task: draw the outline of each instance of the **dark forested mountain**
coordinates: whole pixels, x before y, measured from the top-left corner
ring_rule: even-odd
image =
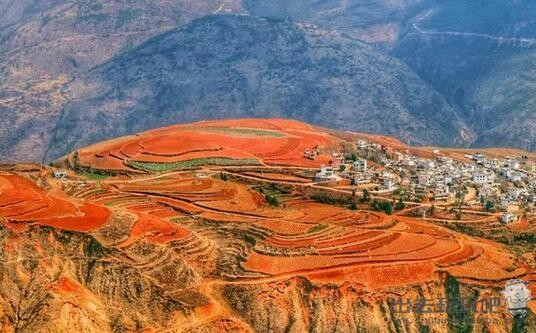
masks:
[[[326,0],[322,1],[236,0],[81,1],[49,0],[0,0],[0,115],[0,160],[14,160],[52,158],[78,145],[109,137],[184,120],[237,116],[285,116],[342,128],[390,134],[415,144],[491,146],[510,146],[534,150],[536,146],[536,114],[534,102],[534,77],[536,50],[536,6],[533,1],[481,0],[470,1],[410,0]]]

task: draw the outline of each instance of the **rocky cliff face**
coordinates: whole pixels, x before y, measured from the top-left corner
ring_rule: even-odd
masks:
[[[449,279],[441,280],[421,286],[409,286],[381,291],[366,291],[361,285],[350,282],[339,286],[331,284],[325,285],[317,284],[303,278],[295,278],[290,280],[258,285],[226,286],[223,291],[224,296],[237,313],[249,323],[255,331],[286,332],[436,332],[484,332],[490,329],[499,332],[511,332],[512,318],[506,313],[493,315],[494,324],[488,326],[479,314],[459,322],[452,316],[445,313],[431,314],[420,314],[412,312],[401,314],[391,302],[398,299],[399,295],[413,300],[422,298],[435,302],[439,299],[449,297]],[[479,287],[456,284],[456,291],[464,297],[470,297],[479,294],[498,295],[495,290]],[[437,325],[437,322],[450,322],[452,323]],[[532,325],[532,317],[526,325]]]

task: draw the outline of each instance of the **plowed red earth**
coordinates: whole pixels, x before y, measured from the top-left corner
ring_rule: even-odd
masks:
[[[257,239],[241,266],[247,272],[261,273],[276,277],[304,275],[319,281],[353,279],[371,288],[433,280],[439,272],[444,271],[467,280],[491,282],[499,282],[528,273],[526,267],[517,267],[513,257],[503,248],[492,242],[483,243],[463,235],[407,217],[391,217],[375,212],[355,211],[302,199],[288,200],[284,207],[270,207],[261,196],[244,185],[215,178],[197,179],[186,174],[135,181],[114,181],[113,186],[96,191],[83,190],[84,201],[77,201],[58,191],[48,193],[29,180],[16,174],[1,174],[0,179],[0,215],[5,226],[16,232],[25,232],[23,225],[36,224],[83,232],[97,230],[109,221],[112,210],[125,211],[135,217],[126,238],[114,246],[127,248],[142,240],[161,245],[175,241],[182,242],[194,237],[189,229],[171,221],[173,217],[195,215],[221,223],[238,223],[267,233],[267,237]],[[202,251],[204,242],[196,241],[200,249],[189,248],[188,252]],[[391,278],[380,279],[379,275],[390,273]]]
[[[190,234],[188,230],[162,220],[156,217],[143,213],[137,213],[138,217],[139,217],[135,224],[132,228],[130,236],[127,240],[118,245],[121,247],[126,247],[132,245],[138,240],[144,237],[148,237],[151,242],[162,244],[175,240],[179,240],[184,238]]]
[[[358,279],[370,287],[386,287],[390,278],[378,279],[377,275],[387,272],[398,278],[391,278],[392,283],[416,283],[435,278],[438,272],[445,271],[465,279],[499,281],[528,273],[523,267],[512,270],[515,265],[513,257],[499,245],[489,242],[485,244],[447,229],[426,223],[410,217],[397,216],[393,217],[376,212],[347,210],[342,208],[299,198],[286,201],[284,207],[270,207],[259,194],[251,190],[245,185],[215,178],[197,179],[187,174],[175,174],[170,176],[113,185],[121,192],[100,193],[93,197],[101,203],[110,202],[129,194],[144,195],[165,208],[178,210],[182,214],[199,216],[211,221],[243,224],[246,228],[253,227],[268,234],[265,238],[258,239],[241,266],[247,271],[267,274],[271,276],[289,276],[306,274],[317,279],[326,279],[331,276],[336,280],[347,278],[360,272],[366,274]],[[143,238],[155,243],[164,243],[191,237],[189,230],[168,223],[164,211],[154,215],[134,205],[127,209],[138,216],[138,220],[133,226],[129,238],[118,246],[128,247]],[[408,267],[414,267],[412,274]]]
[[[107,208],[94,204],[81,202],[77,203],[64,200],[48,194],[32,182],[18,175],[8,174],[10,175],[0,175],[0,217],[2,217],[12,224],[17,223],[46,225],[62,229],[77,231],[88,231],[96,229],[105,224],[110,216],[110,212]]]
[[[208,121],[191,124],[179,125],[145,132],[133,137],[129,137],[101,143],[82,149],[78,153],[79,162],[83,165],[97,169],[118,170],[130,170],[127,162],[170,163],[210,158],[247,159],[257,159],[269,165],[281,165],[311,167],[317,167],[323,164],[327,164],[332,158],[330,152],[339,150],[339,140],[306,124],[280,119],[265,120],[247,119],[231,120]],[[319,147],[324,152],[314,160],[304,158],[304,150]]]

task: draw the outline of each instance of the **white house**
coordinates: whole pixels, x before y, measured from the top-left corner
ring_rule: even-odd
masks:
[[[520,165],[519,161],[514,157],[507,157],[506,160],[506,164],[509,168],[514,169],[519,169]]]
[[[484,199],[492,197],[494,193],[492,187],[486,184],[484,185],[478,189],[478,194],[479,198]]]
[[[352,170],[357,171],[363,172],[367,170],[367,160],[363,159],[359,159],[352,163]]]
[[[523,174],[519,172],[510,170],[509,169],[506,173],[507,178],[512,182],[517,182],[522,180],[523,178]]]
[[[500,217],[502,223],[505,224],[514,223],[518,221],[518,217],[514,214],[507,212],[502,215],[501,218]]]
[[[383,181],[383,186],[384,190],[391,191],[396,189],[396,182],[390,177],[385,177]]]
[[[480,153],[477,153],[472,155],[472,159],[476,161],[476,162],[480,162],[484,161],[486,157],[484,157],[486,156]]]
[[[491,175],[485,172],[477,172],[473,174],[473,182],[478,185],[488,184],[493,183],[494,179],[495,178]]]
[[[59,179],[65,179],[67,177],[67,173],[66,170],[62,170],[64,169],[60,170],[54,171],[54,178]]]
[[[516,188],[511,188],[513,189],[509,189],[509,191],[505,194],[508,198],[510,201],[514,201],[518,200],[522,192],[521,190]]]
[[[322,166],[320,172],[316,173],[315,178],[315,182],[335,182],[341,180],[341,177],[340,177],[334,173],[334,171],[333,167],[329,166]]]
[[[434,197],[435,201],[441,202],[445,202],[446,201],[451,197],[451,193],[449,188],[448,186],[441,184],[437,184],[434,190]]]
[[[363,150],[368,146],[368,142],[365,140],[358,140],[357,143],[357,147],[362,150]]]
[[[419,173],[418,178],[418,184],[422,186],[428,186],[430,185],[432,180],[430,175],[427,173]]]

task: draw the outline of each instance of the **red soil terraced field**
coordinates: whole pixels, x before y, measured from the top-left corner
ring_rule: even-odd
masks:
[[[332,153],[340,149],[340,141],[334,137],[311,126],[300,122],[278,119],[265,120],[242,119],[240,120],[230,120],[208,121],[179,125],[153,130],[132,136],[101,143],[79,150],[77,158],[80,165],[97,169],[115,171],[130,171],[134,168],[149,171],[163,171],[207,165],[243,165],[260,164],[311,167],[318,167],[329,162]],[[304,150],[318,148],[321,154],[314,160],[305,159]]]
[[[71,259],[84,260],[84,253],[102,256],[98,261],[87,257],[88,267],[95,267],[90,276],[101,283],[95,287],[79,276],[78,269],[56,276],[46,287],[58,300],[65,300],[80,307],[115,309],[117,303],[108,308],[109,299],[100,297],[105,292],[115,295],[119,287],[128,295],[136,288],[155,289],[159,299],[174,296],[173,301],[186,306],[185,311],[167,314],[174,319],[158,326],[175,325],[206,325],[217,318],[235,317],[235,302],[226,298],[236,287],[241,292],[252,289],[254,293],[244,295],[248,306],[273,284],[284,284],[291,288],[293,282],[306,280],[312,293],[322,289],[344,297],[349,292],[358,300],[366,299],[373,302],[393,294],[429,290],[441,296],[445,276],[451,276],[472,288],[489,287],[500,290],[507,279],[518,278],[536,280],[528,257],[522,260],[503,246],[488,240],[478,239],[409,216],[391,215],[365,210],[352,210],[307,199],[300,191],[271,192],[285,198],[277,205],[270,205],[258,186],[242,183],[240,178],[222,180],[219,171],[199,179],[191,172],[174,172],[160,175],[145,174],[126,179],[105,179],[98,182],[45,179],[31,175],[43,188],[27,178],[15,173],[0,173],[0,230],[14,239],[4,246],[3,253],[11,258],[8,262],[18,262],[21,254],[17,252],[28,235],[32,256],[40,256],[49,266]],[[37,241],[34,235],[51,229],[38,226],[49,226],[64,242],[66,237],[77,237],[77,252],[57,254],[63,246],[61,241],[55,242],[53,251]],[[286,177],[267,167],[269,177],[275,180]],[[38,234],[38,238],[50,243],[54,236]],[[64,266],[78,267],[78,261]],[[315,301],[314,294],[302,294]],[[115,281],[110,289],[106,291],[109,281]],[[47,258],[59,255],[53,262]],[[306,287],[295,291],[305,293]],[[128,306],[121,309],[133,306],[128,298]]]
[[[354,211],[301,198],[286,200],[284,207],[270,207],[263,198],[243,184],[213,178],[197,179],[187,174],[176,174],[147,181],[137,181],[116,185],[120,191],[140,195],[145,193],[161,202],[168,202],[192,207],[181,211],[224,224],[235,223],[251,227],[267,236],[256,239],[255,245],[241,266],[246,272],[267,274],[273,276],[288,276],[304,274],[320,274],[324,271],[332,272],[340,269],[346,272],[354,267],[365,267],[373,279],[374,268],[389,265],[394,273],[399,266],[404,280],[411,279],[412,274],[405,274],[409,264],[427,268],[414,276],[421,281],[426,272],[433,272],[427,275],[433,280],[438,272],[448,272],[466,279],[498,281],[528,273],[525,268],[512,269],[515,265],[514,258],[500,246],[490,242],[485,244],[447,229],[409,217],[391,216],[376,212]],[[485,270],[486,265],[496,266],[491,270]]]
[[[31,223],[78,231],[99,230],[110,218],[112,211],[129,213],[133,218],[120,242],[114,244],[120,248],[128,248],[143,239],[155,244],[165,244],[184,241],[193,237],[190,229],[173,222],[173,219],[193,216],[222,224],[236,223],[264,235],[256,238],[255,244],[247,254],[241,266],[246,272],[280,276],[303,274],[322,276],[323,271],[343,270],[345,275],[356,267],[367,267],[367,272],[374,272],[374,267],[391,266],[390,270],[405,269],[411,264],[433,269],[434,273],[445,271],[465,279],[499,281],[528,273],[524,267],[516,267],[513,257],[501,247],[491,242],[483,243],[441,227],[426,223],[410,217],[397,216],[393,217],[378,212],[354,211],[297,197],[286,201],[284,207],[271,207],[263,197],[243,184],[212,178],[199,179],[185,173],[153,178],[149,177],[127,181],[113,181],[99,188],[83,187],[71,193],[77,200],[70,200],[67,194],[58,197],[46,192],[25,178],[14,174],[0,175],[0,213],[6,225],[13,229],[20,223]]]
[[[47,193],[32,182],[20,176],[12,174],[0,174],[0,217],[11,223],[37,224],[51,226],[62,229],[77,231],[87,231],[96,229],[103,225],[110,218],[110,212],[107,208],[97,205],[89,203],[67,201]]]
[[[117,246],[126,247],[131,245],[143,237],[148,237],[149,241],[159,244],[166,243],[175,240],[185,239],[189,234],[188,230],[181,227],[165,221],[149,214],[137,212],[138,219],[131,230],[129,238]]]
[[[444,271],[467,280],[501,283],[506,279],[525,275],[531,271],[523,267],[516,267],[514,258],[499,245],[489,242],[485,244],[443,228],[406,218],[397,221],[396,228],[385,228],[377,219],[382,217],[375,215],[360,215],[355,224],[338,223],[340,217],[346,218],[344,209],[331,206],[322,210],[322,204],[302,202],[296,202],[291,208],[296,209],[304,209],[309,217],[315,216],[322,223],[303,234],[303,229],[293,235],[286,232],[280,233],[278,227],[273,229],[274,233],[268,237],[261,243],[257,243],[253,252],[243,266],[246,270],[278,276],[301,275],[305,274],[316,279],[328,279],[332,277],[343,280],[351,272],[366,272],[366,276],[355,277],[359,281],[369,287],[386,286],[388,279],[383,282],[377,278],[388,268],[392,275],[407,283],[419,283],[436,278],[436,274]],[[409,273],[409,267],[414,267],[413,274]],[[270,228],[270,224],[264,223],[264,228]]]
[[[136,202],[137,198],[145,196],[157,204],[181,212],[177,214],[193,215],[222,223],[239,223],[265,233],[266,237],[259,239],[241,267],[247,272],[281,276],[301,274],[313,274],[318,277],[324,272],[342,271],[347,272],[362,267],[373,277],[374,268],[389,265],[394,272],[399,266],[402,274],[411,263],[426,270],[414,276],[421,281],[426,271],[431,280],[441,271],[458,272],[465,278],[482,276],[497,281],[519,274],[523,269],[514,272],[509,271],[514,262],[503,249],[494,245],[480,246],[477,241],[464,237],[460,237],[452,231],[407,217],[392,217],[376,212],[346,210],[342,208],[299,198],[287,200],[284,207],[270,207],[258,193],[239,183],[219,180],[215,178],[197,179],[188,174],[173,174],[158,178],[120,183],[114,182],[115,191],[104,193],[97,192],[88,199],[103,204],[116,203],[138,217],[133,225],[129,237],[117,246],[129,247],[142,237],[154,243],[164,243],[190,238],[189,230],[169,223],[166,219],[166,213],[160,212],[164,218],[147,213],[147,208]],[[505,264],[491,275],[487,272],[480,273],[482,263],[493,265],[489,254]],[[406,273],[404,280],[411,279],[411,275]],[[471,271],[471,276],[467,276],[466,271]],[[476,268],[465,269],[472,265]],[[134,201],[128,206],[128,200]]]
[[[185,212],[194,214],[203,213],[208,214],[214,219],[223,214],[242,217],[263,218],[273,218],[285,216],[286,212],[274,209],[264,204],[264,198],[258,193],[239,183],[227,182],[214,178],[197,179],[187,175],[172,175],[150,181],[132,182],[125,184],[116,185],[120,191],[140,195],[148,195],[155,201]]]

